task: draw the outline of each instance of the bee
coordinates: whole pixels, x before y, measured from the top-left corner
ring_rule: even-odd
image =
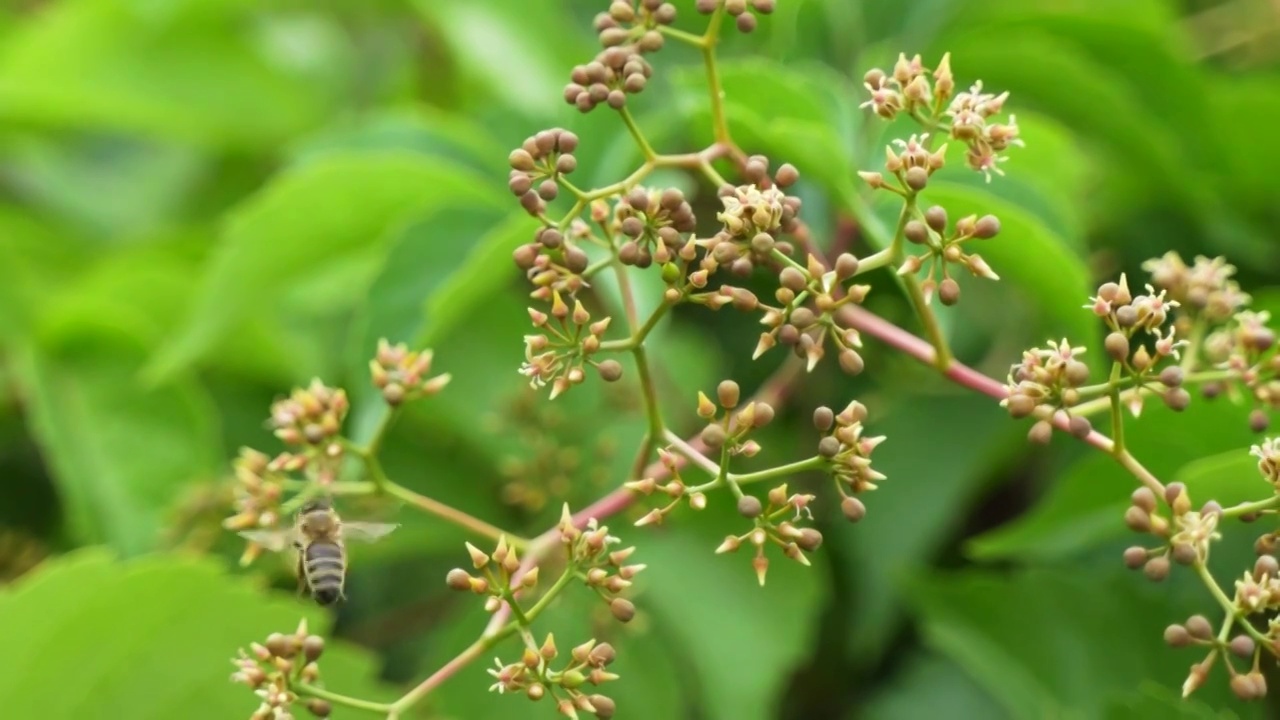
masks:
[[[282,552],[291,546],[296,552],[297,558],[295,571],[299,582],[299,594],[309,590],[314,600],[322,606],[328,606],[345,599],[344,589],[347,566],[346,540],[375,542],[400,526],[393,524],[343,521],[327,499],[314,499],[304,503],[297,513],[294,526],[285,530],[243,530],[240,535],[274,552]]]

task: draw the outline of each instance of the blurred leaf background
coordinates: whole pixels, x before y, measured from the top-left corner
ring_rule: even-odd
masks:
[[[526,535],[551,525],[563,500],[578,508],[622,481],[645,423],[631,386],[590,382],[550,404],[519,377],[527,291],[509,256],[532,226],[505,187],[506,153],[535,131],[559,125],[580,134],[578,185],[613,183],[639,162],[625,128],[604,109],[583,117],[560,98],[570,68],[596,52],[590,19],[607,4],[594,0],[384,0],[370,3],[221,0],[24,0],[0,7],[0,580],[0,705],[20,718],[247,718],[255,698],[225,680],[236,648],[308,618],[340,639],[326,675],[333,690],[387,700],[465,647],[486,620],[475,603],[445,593],[443,573],[461,561],[461,532],[405,511],[401,533],[354,556],[348,603],[332,618],[292,598],[285,563],[235,568],[239,546],[217,528],[228,507],[221,480],[240,445],[277,450],[263,424],[271,400],[316,376],[352,391],[352,434],[366,438],[380,411],[365,366],[378,337],[432,347],[454,384],[397,424],[386,445],[386,469],[401,483]],[[1152,586],[1120,566],[1129,478],[1068,439],[1034,451],[999,408],[872,344],[865,375],[851,381],[826,368],[805,379],[768,435],[764,457],[780,463],[811,452],[810,410],[859,398],[872,409],[871,429],[889,436],[876,461],[889,476],[856,527],[824,507],[817,520],[827,539],[813,569],[777,565],[761,591],[743,558],[710,554],[736,518],[724,498],[655,532],[610,522],[650,567],[638,592],[639,620],[620,629],[600,604],[576,595],[559,603],[543,628],[575,642],[594,635],[619,646],[618,718],[789,719],[1268,717],[1280,710],[1240,704],[1215,681],[1186,703],[1176,693],[1194,656],[1164,648],[1161,628],[1213,604],[1193,577]],[[942,319],[961,359],[999,378],[1023,348],[1062,335],[1096,349],[1098,330],[1081,306],[1094,285],[1165,251],[1228,256],[1260,306],[1280,310],[1275,118],[1280,116],[1280,9],[1265,0],[922,0],[910,3],[784,0],[750,37],[726,30],[721,56],[731,126],[745,148],[800,167],[806,217],[825,246],[854,208],[890,219],[895,208],[870,202],[852,173],[881,163],[881,145],[909,130],[859,111],[862,72],[919,51],[928,65],[950,49],[958,81],[1008,91],[1027,143],[991,185],[957,169],[925,194],[953,212],[997,212],[1005,231],[983,251],[1005,282],[964,284],[965,301]],[[755,321],[742,315],[680,312],[652,338],[667,418],[682,432],[694,431],[693,394],[727,376],[752,389],[777,365],[773,356],[751,363]],[[1249,477],[1244,409],[1200,402],[1182,416],[1151,408],[1131,432],[1132,448],[1156,473],[1230,494]],[[693,151],[711,140],[702,70],[697,53],[669,42],[634,112],[660,151]],[[554,711],[489,693],[482,663],[453,678],[423,708],[426,717],[487,718]],[[1236,531],[1215,556],[1224,579],[1251,562],[1250,537]],[[878,276],[868,307],[915,329],[887,277]],[[696,194],[695,209],[711,218],[715,192],[679,176],[655,176]],[[680,1],[678,27],[697,32],[704,20]]]

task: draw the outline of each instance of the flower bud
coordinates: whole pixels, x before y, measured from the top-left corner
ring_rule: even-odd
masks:
[[[762,502],[756,497],[749,495],[745,495],[737,501],[737,509],[740,515],[749,519],[753,519],[759,516],[763,510]]]
[[[858,522],[865,516],[866,512],[865,505],[857,498],[849,496],[843,499],[841,505],[842,512],[850,522]]]
[[[623,598],[614,598],[610,603],[610,613],[619,621],[625,623],[629,622],[635,616],[635,607],[633,603]]]

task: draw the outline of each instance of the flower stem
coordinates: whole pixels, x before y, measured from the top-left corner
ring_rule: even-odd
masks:
[[[390,704],[368,701],[339,694],[305,683],[293,683],[292,688],[300,694],[328,701],[332,703],[354,708],[383,714],[390,713],[394,707]]]
[[[644,136],[627,107],[623,106],[618,110],[619,114],[631,135],[639,147],[644,157],[647,164],[651,164],[657,156],[657,154]]]
[[[449,522],[474,534],[495,541],[504,536],[508,544],[522,551],[528,546],[529,541],[514,535],[443,503],[415,492],[388,480],[385,488],[389,494],[429,514]]]
[[[1113,445],[1113,450],[1118,454],[1124,452],[1124,436],[1123,411],[1120,386],[1121,376],[1123,369],[1123,364],[1119,362],[1114,362],[1111,370],[1109,391]]]
[[[711,15],[707,29],[701,40],[701,47],[707,79],[715,141],[731,146],[733,145],[726,119],[724,107],[724,91],[721,83],[715,51],[719,40],[719,35],[723,17],[723,3]]]
[[[1237,517],[1254,513],[1280,508],[1280,494],[1261,500],[1242,503],[1228,508],[1225,508],[1222,513],[1223,517]]]

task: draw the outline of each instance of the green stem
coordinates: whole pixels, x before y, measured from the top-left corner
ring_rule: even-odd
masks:
[[[1238,517],[1244,515],[1280,508],[1280,495],[1261,500],[1243,503],[1226,508],[1222,512],[1223,517]]]
[[[622,340],[606,341],[600,344],[600,351],[619,351],[634,350],[641,346],[647,337],[669,310],[671,304],[663,302],[637,331],[630,337]]]
[[[698,35],[667,26],[660,26],[657,28],[663,35],[677,39],[699,48],[703,47],[706,41],[705,36]]]
[[[648,360],[646,350],[642,344],[637,344],[632,350],[637,367],[649,425],[648,432],[650,437],[660,437],[664,431],[664,426],[658,405],[656,388]]]
[[[292,689],[300,694],[328,701],[332,703],[367,711],[386,714],[392,712],[393,708],[391,704],[368,701],[339,694],[305,683],[294,683]]]
[[[716,489],[730,483],[740,486],[753,483],[781,478],[807,471],[823,468],[827,461],[819,456],[815,456],[810,458],[763,470],[749,473],[737,474],[730,473],[704,484],[688,488],[688,492],[705,492]]]
[[[647,164],[653,163],[657,155],[643,134],[627,108],[624,106],[618,110],[619,114],[631,135],[641,150]]]
[[[885,248],[865,258],[860,259],[858,263],[858,269],[855,276],[891,265],[893,260],[893,253],[891,248]]]
[[[523,627],[520,622],[513,620],[493,632],[483,635],[452,660],[388,707],[389,716],[388,720],[392,720],[411,707],[450,677],[460,668],[472,662],[498,644],[519,631]],[[551,602],[574,578],[574,569],[570,566],[538,601],[524,613],[525,620],[531,623],[548,607]]]
[[[388,480],[385,487],[389,494],[429,514],[462,528],[474,534],[496,542],[500,538],[505,537],[508,544],[522,551],[528,546],[529,541],[514,535],[443,503],[415,492]]]
[[[951,367],[952,357],[950,349],[943,334],[935,313],[925,299],[922,288],[917,278],[907,275],[904,279],[909,298],[925,330],[926,335],[935,351],[934,363],[938,370],[945,372]]]
[[[716,141],[731,145],[732,143],[724,109],[724,93],[720,79],[717,60],[715,52],[718,41],[723,15],[723,3],[710,16],[708,27],[702,38],[701,50],[706,72],[714,132]]]
[[[1110,379],[1110,388],[1109,392],[1110,402],[1113,448],[1116,455],[1125,451],[1124,434],[1123,409],[1120,394],[1120,383],[1123,364],[1119,362],[1113,362]]]
[[[1159,497],[1164,494],[1164,485],[1129,452],[1126,450],[1114,453],[1115,459],[1142,484],[1150,489]]]

